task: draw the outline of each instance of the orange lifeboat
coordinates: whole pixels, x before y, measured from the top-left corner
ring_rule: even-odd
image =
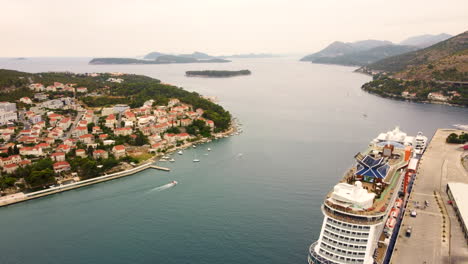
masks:
[[[386,226],[391,229],[393,229],[395,227],[396,223],[396,219],[394,218],[388,218],[387,223],[386,221]]]

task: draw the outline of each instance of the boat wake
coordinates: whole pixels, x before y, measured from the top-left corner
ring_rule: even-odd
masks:
[[[173,187],[177,185],[178,182],[177,181],[173,181],[169,183],[161,186],[156,187],[148,191],[148,193],[152,192],[156,192],[157,190],[157,192],[165,190]]]

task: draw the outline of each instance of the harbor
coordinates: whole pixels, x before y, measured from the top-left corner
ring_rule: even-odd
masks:
[[[468,259],[468,248],[466,239],[463,234],[461,225],[457,218],[454,208],[450,205],[446,190],[447,184],[451,182],[468,183],[468,175],[466,170],[460,162],[463,152],[458,144],[448,144],[444,141],[450,133],[461,133],[461,130],[449,129],[438,129],[422,157],[416,175],[413,189],[410,195],[390,263],[466,263]],[[407,230],[411,230],[408,237]]]

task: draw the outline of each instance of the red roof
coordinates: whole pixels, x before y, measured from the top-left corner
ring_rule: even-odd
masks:
[[[56,153],[52,153],[51,156],[55,157],[56,156],[65,156],[65,153],[61,152],[54,152]]]
[[[123,145],[117,145],[113,147],[115,150],[125,150],[125,146]]]
[[[4,168],[13,168],[18,166],[19,165],[12,163],[14,164],[9,164],[4,166]]]
[[[76,153],[81,152],[85,152],[85,150],[83,149],[78,149],[77,148]]]
[[[93,152],[94,153],[99,153],[97,154],[102,153],[106,153],[106,151],[101,149],[98,149]]]
[[[54,169],[55,168],[67,166],[71,166],[70,165],[67,161],[60,161],[53,164]]]

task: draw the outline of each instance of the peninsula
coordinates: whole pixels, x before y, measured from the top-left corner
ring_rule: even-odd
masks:
[[[223,70],[205,70],[203,71],[186,71],[186,76],[191,77],[206,77],[221,78],[239,76],[245,75],[249,75],[252,73],[248,70],[231,71]]]
[[[222,107],[199,95],[145,76],[119,73],[92,73],[80,74],[55,72],[39,73],[35,74],[8,70],[0,70],[0,195],[27,194],[34,191],[57,188],[61,189],[86,183],[103,181],[106,175],[112,178],[124,176],[148,168],[157,157],[192,143],[222,136],[231,128],[231,114]]]
[[[467,31],[449,39],[423,49],[383,59],[358,69],[357,71],[368,74],[373,75],[373,80],[363,85],[362,89],[371,93],[395,99],[415,101],[456,105],[468,107],[468,31]]]

